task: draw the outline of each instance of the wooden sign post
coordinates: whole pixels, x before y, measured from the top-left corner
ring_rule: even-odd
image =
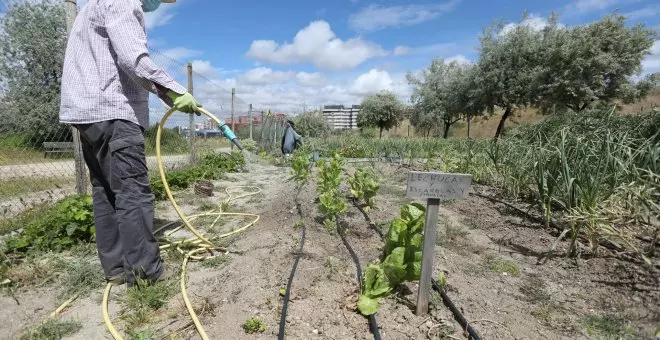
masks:
[[[417,199],[426,199],[427,203],[425,220],[422,262],[416,309],[416,315],[422,315],[428,313],[428,304],[435,253],[436,233],[439,205],[440,199],[463,199],[468,197],[472,176],[468,174],[459,174],[411,171],[408,176],[406,197]]]

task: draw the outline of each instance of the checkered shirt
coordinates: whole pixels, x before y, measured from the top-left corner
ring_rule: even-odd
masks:
[[[144,16],[140,0],[89,0],[76,17],[67,45],[62,78],[61,93],[60,122],[71,124],[84,124],[116,119],[123,119],[139,124],[145,128],[149,126],[148,92],[156,94],[170,106],[172,101],[163,93],[169,90],[182,94],[187,90],[179,84],[155,64],[149,57]],[[159,84],[162,88],[158,88],[154,85]]]

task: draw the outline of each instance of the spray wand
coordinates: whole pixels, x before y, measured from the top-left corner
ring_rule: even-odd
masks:
[[[243,146],[242,145],[234,133],[229,127],[222,119],[218,119],[218,129],[222,132],[224,136],[232,142],[238,149],[242,151],[243,150]]]

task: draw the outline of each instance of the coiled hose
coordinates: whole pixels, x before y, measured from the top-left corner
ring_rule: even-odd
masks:
[[[255,224],[260,218],[258,214],[222,212],[221,208],[212,210],[205,213],[187,216],[183,212],[174,198],[167,180],[161,150],[161,141],[164,125],[175,110],[171,109],[165,113],[159,124],[156,137],[156,150],[157,164],[166,195],[183,223],[178,227],[167,232],[159,239],[161,243],[160,250],[174,247],[178,251],[184,255],[180,279],[180,286],[185,305],[198,332],[203,340],[209,339],[200,322],[189,300],[186,290],[186,265],[191,260],[202,260],[211,258],[218,255],[200,256],[196,254],[204,252],[219,252],[228,253],[227,249],[215,246],[213,242],[192,226],[191,222],[202,216],[217,216],[210,226],[212,228],[222,216],[245,216],[255,218],[251,222],[231,232],[215,236],[214,239],[221,239],[241,232]],[[259,187],[249,186],[226,187],[227,198],[223,203],[228,203],[237,199],[257,194],[261,191]],[[119,340],[123,339],[111,322],[108,311],[108,302],[111,289],[114,284],[108,283],[104,292],[102,304],[102,311],[105,324],[114,339]],[[184,226],[195,236],[190,238],[181,240],[171,240],[170,236]],[[216,122],[223,131],[226,137],[231,137],[225,131],[226,124],[205,109],[200,108],[200,112]],[[247,193],[235,196],[230,192],[229,188],[252,188],[257,189]],[[233,139],[229,139],[241,149],[243,148],[232,133]],[[168,226],[164,226],[153,232],[157,234]]]

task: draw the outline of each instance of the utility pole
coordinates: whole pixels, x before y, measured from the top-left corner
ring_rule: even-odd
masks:
[[[253,126],[252,115],[252,104],[249,104],[248,116],[249,124],[249,137],[251,141],[252,139],[252,130]]]
[[[87,185],[86,166],[82,154],[82,149],[79,132],[75,127],[71,127],[73,142],[76,183],[76,191],[79,195],[83,195],[87,193]],[[77,13],[77,5],[76,0],[65,0],[66,6],[67,37],[71,34],[72,29]]]
[[[194,164],[196,159],[195,140],[196,135],[194,127],[194,114],[189,114],[189,148],[190,146],[189,162],[190,164]],[[190,61],[187,66],[188,90],[191,95],[193,94],[193,67]]]
[[[235,88],[232,88],[231,95],[231,128],[234,133],[236,133],[235,126],[234,118],[235,106]],[[231,145],[231,150],[233,150],[234,146],[232,142]]]

